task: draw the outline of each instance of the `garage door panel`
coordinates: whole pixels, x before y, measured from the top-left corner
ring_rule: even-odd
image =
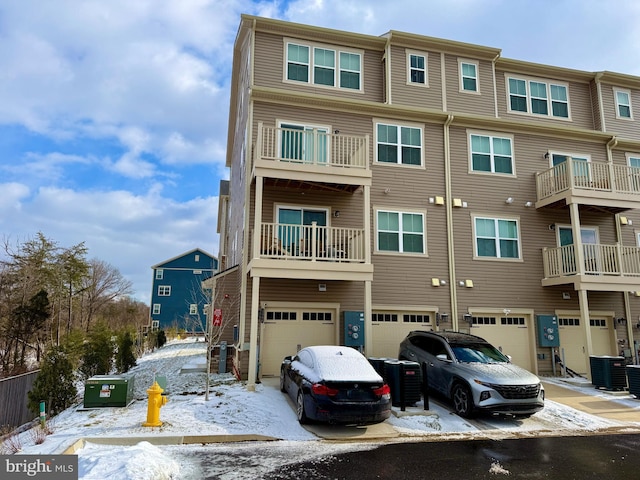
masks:
[[[511,362],[530,371],[534,371],[531,362],[530,330],[529,326],[530,322],[528,317],[510,317],[474,316],[472,322],[470,333],[483,338],[507,355],[511,356]]]
[[[590,374],[590,366],[587,360],[586,349],[586,340],[584,328],[579,318],[563,318],[559,318],[560,357],[564,356],[564,360],[566,367],[581,375],[586,375]],[[611,344],[610,339],[612,334],[609,326],[612,319],[591,319],[590,326],[592,350],[592,355],[617,355],[617,353],[611,351]]]
[[[432,321],[433,316],[427,313],[397,312],[377,312],[373,314],[372,331],[372,341],[373,351],[370,356],[382,358],[397,358],[400,344],[411,331],[418,330],[425,330],[429,331],[434,329]]]
[[[284,357],[290,355],[295,355],[299,348],[315,345],[335,344],[335,337],[336,327],[335,323],[336,313],[327,311],[317,312],[301,311],[292,311],[287,315],[275,315],[271,312],[265,312],[267,318],[263,324],[261,332],[262,338],[261,342],[262,350],[260,354],[261,370],[261,375],[268,376],[279,376],[280,366]]]

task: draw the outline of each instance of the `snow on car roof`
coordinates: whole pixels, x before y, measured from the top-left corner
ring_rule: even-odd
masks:
[[[383,382],[382,378],[375,370],[366,358],[359,352],[351,347],[339,346],[330,346],[314,346],[305,348],[314,356],[316,370],[322,379],[326,381],[352,381]]]

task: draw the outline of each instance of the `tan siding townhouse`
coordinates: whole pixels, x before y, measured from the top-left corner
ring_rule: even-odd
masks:
[[[640,78],[609,72],[586,72],[501,58],[499,49],[395,31],[376,37],[243,15],[235,44],[226,166],[231,170],[219,222],[222,271],[215,279],[216,305],[235,325],[235,370],[252,385],[264,376],[277,376],[282,358],[312,344],[345,344],[359,348],[369,357],[395,357],[403,337],[413,329],[458,330],[484,336],[528,370],[541,374],[561,374],[557,358],[573,370],[588,375],[590,355],[622,355],[636,362],[640,329],[640,132]]]

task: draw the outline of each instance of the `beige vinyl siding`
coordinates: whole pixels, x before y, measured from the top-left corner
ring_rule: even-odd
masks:
[[[270,87],[321,95],[340,96],[382,103],[384,94],[383,87],[382,51],[356,49],[362,52],[362,69],[361,73],[362,91],[339,88],[320,87],[312,84],[289,82],[283,82],[285,55],[285,46],[284,37],[263,32],[257,32],[256,37],[254,63],[255,61],[254,82],[256,86]],[[339,45],[327,43],[321,43],[329,48],[350,48],[349,45]],[[300,45],[315,45],[319,42],[310,42],[301,38]]]
[[[452,55],[445,55],[446,94],[447,96],[447,110],[451,112],[458,112],[462,113],[495,117],[495,104],[494,99],[493,76],[491,62],[478,60],[478,83],[478,92],[460,92],[460,69],[458,61],[460,57]]]
[[[594,112],[589,84],[567,81],[562,79],[541,77],[537,75],[529,76],[525,74],[514,73],[496,70],[496,84],[498,111],[500,117],[527,121],[540,122],[548,124],[561,124],[578,128],[590,129],[594,129]],[[548,84],[554,82],[568,85],[569,111],[570,119],[558,118],[550,116],[514,113],[510,113],[508,109],[508,94],[506,80],[509,76],[526,79],[530,78],[537,79]]]
[[[442,109],[442,92],[441,71],[440,54],[436,52],[426,51],[410,50],[417,54],[424,54],[427,58],[427,68],[428,86],[417,84],[407,84],[407,51],[404,47],[392,46],[390,55],[391,61],[390,67],[391,81],[391,93],[392,103],[396,105],[406,105],[419,108]]]
[[[603,118],[602,119],[603,112],[601,111],[598,92],[598,86],[595,81],[591,81],[589,86],[591,98],[591,104],[593,108],[593,127],[595,130],[604,131]]]
[[[543,278],[542,247],[556,247],[556,232],[549,229],[550,224],[570,224],[569,210],[538,210],[524,206],[526,201],[536,202],[535,172],[548,168],[548,161],[542,157],[548,146],[558,150],[583,151],[586,147],[578,142],[554,139],[552,146],[549,139],[527,135],[514,135],[513,147],[517,177],[509,177],[468,173],[467,133],[463,128],[451,128],[452,153],[453,195],[469,203],[467,209],[453,209],[453,221],[457,279],[473,279],[474,288],[458,288],[459,311],[464,312],[469,307],[518,308],[533,308],[537,313],[553,311],[558,305],[577,304],[577,296],[573,291],[571,300],[563,302],[561,294],[568,287],[542,288],[539,282]],[[489,216],[493,218],[514,218],[519,220],[521,261],[505,260],[474,260],[473,214]],[[599,226],[601,243],[615,243],[615,232],[612,218],[609,214],[581,213],[581,224]],[[590,153],[593,161],[604,161],[606,156],[603,145],[592,144]],[[515,198],[510,206],[504,202],[507,197]]]
[[[621,90],[626,90],[630,91],[631,109],[633,119],[616,118],[616,103],[614,93],[614,85],[602,83],[601,87],[602,91],[603,107],[606,127],[606,131],[614,133],[621,138],[640,141],[640,122],[638,121],[640,113],[640,91],[621,88]]]

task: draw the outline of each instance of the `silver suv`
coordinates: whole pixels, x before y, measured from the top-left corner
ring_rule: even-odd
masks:
[[[508,358],[484,339],[476,336],[457,332],[412,331],[400,344],[398,359],[413,361],[426,365],[428,387],[451,400],[456,413],[462,417],[468,418],[480,410],[498,414],[509,414],[526,418],[544,407],[544,389],[538,377],[532,373],[511,363]]]

